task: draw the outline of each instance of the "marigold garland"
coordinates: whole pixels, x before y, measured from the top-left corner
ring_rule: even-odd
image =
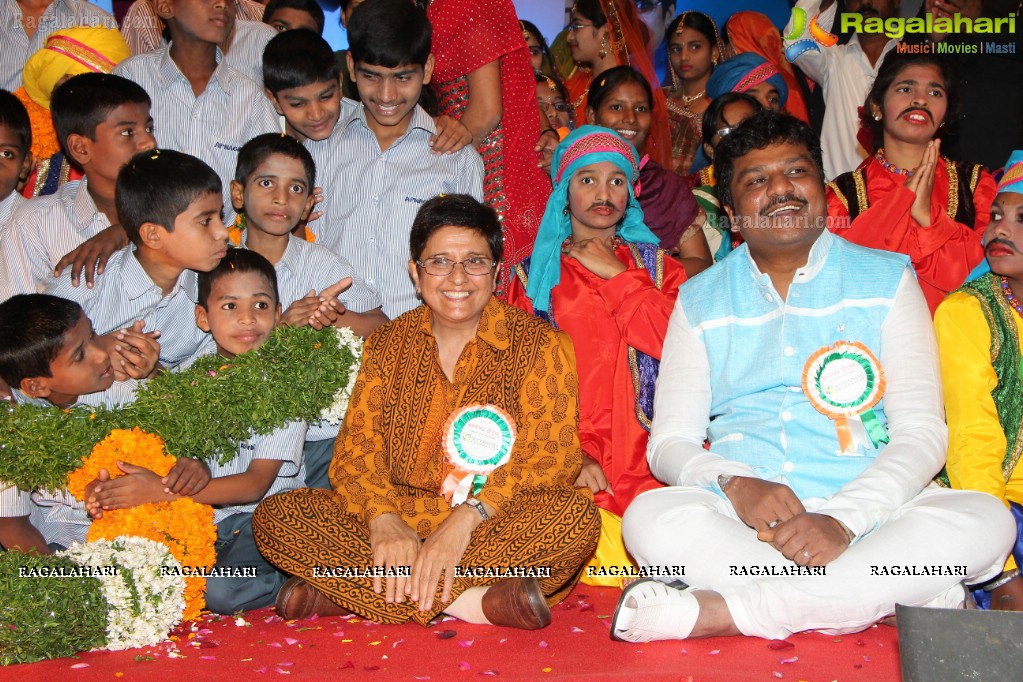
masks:
[[[168,474],[176,461],[174,457],[166,454],[163,440],[136,427],[130,430],[116,429],[94,447],[88,457],[82,458],[82,465],[68,476],[68,491],[76,498],[84,501],[86,486],[97,478],[101,469],[107,470],[112,479],[123,475],[117,465],[118,461],[133,464],[146,468],[162,477]]]
[[[91,523],[86,541],[112,540],[120,536],[136,536],[163,543],[184,568],[212,567],[216,560],[214,547],[216,538],[212,507],[183,497],[169,502],[149,503],[127,509],[109,510]],[[68,489],[78,500],[84,500],[86,486],[95,479],[101,469],[107,469],[112,479],[124,475],[117,466],[118,461],[144,467],[163,477],[169,472],[177,459],[165,453],[163,440],[136,427],[130,430],[115,429],[95,446],[89,456],[82,459],[82,465],[68,476]],[[185,580],[185,621],[197,618],[204,606],[205,578],[189,576]]]
[[[22,86],[13,93],[25,107],[29,117],[32,135],[31,151],[37,161],[49,158],[61,150],[52,120],[50,111],[36,104],[28,95]]]

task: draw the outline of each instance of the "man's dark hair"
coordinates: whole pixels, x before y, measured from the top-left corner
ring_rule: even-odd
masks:
[[[50,366],[63,347],[66,334],[76,325],[84,314],[79,304],[59,297],[43,294],[18,294],[0,304],[0,376],[11,388],[18,388],[24,378],[52,377]]]
[[[715,150],[714,172],[717,177],[718,194],[722,205],[734,208],[732,192],[732,185],[735,161],[754,150],[761,150],[775,144],[789,143],[806,147],[815,165],[822,182],[824,177],[821,147],[816,133],[804,122],[790,115],[772,110],[763,110],[742,122],[735,130],[721,140]]]
[[[214,284],[220,279],[228,275],[252,272],[261,275],[271,287],[275,305],[280,302],[276,272],[274,266],[263,256],[255,251],[239,248],[231,248],[217,266],[211,271],[198,273],[198,288],[197,305],[209,310],[209,301]]]
[[[263,53],[263,78],[265,87],[275,96],[282,90],[305,86],[316,83],[339,82],[340,67],[330,46],[321,36],[308,29],[296,29],[279,33],[268,42]]]
[[[67,146],[68,137],[74,133],[96,141],[96,129],[114,109],[125,104],[143,104],[151,108],[151,99],[144,89],[132,80],[111,74],[89,72],[74,76],[56,88],[51,96],[50,110],[59,144],[69,158],[76,161]]]
[[[354,63],[391,68],[408,65],[425,66],[431,50],[432,29],[424,11],[406,0],[372,0],[359,5],[352,13],[348,28],[349,51]]]
[[[872,104],[882,110],[884,95],[905,68],[912,66],[934,66],[941,72],[946,98],[946,110],[944,120],[935,122],[939,124],[936,137],[940,139],[955,135],[959,116],[958,80],[953,62],[943,55],[926,53],[901,53],[897,50],[891,50],[884,58],[859,114],[861,126],[870,132],[874,152],[884,145],[883,136],[885,121],[873,119]]]
[[[319,4],[316,0],[269,0],[265,6],[262,18],[263,23],[268,23],[278,9],[293,9],[305,12],[310,15],[317,27],[318,31],[322,36],[325,24],[325,16],[323,11]]]
[[[239,152],[236,167],[235,180],[244,186],[260,164],[273,154],[279,154],[300,161],[305,171],[309,192],[312,193],[316,174],[314,161],[309,151],[299,142],[295,138],[279,133],[266,133],[253,138],[243,145]]]
[[[500,262],[503,256],[503,235],[499,219],[494,209],[465,194],[450,194],[435,197],[426,201],[420,208],[413,222],[410,237],[410,256],[413,261],[420,260],[429,238],[440,229],[447,226],[463,227],[481,235],[487,240],[494,262]]]
[[[23,154],[28,154],[32,143],[31,124],[27,111],[21,101],[9,91],[0,88],[0,125],[7,127],[18,137],[20,147]]]
[[[128,164],[119,171],[115,191],[115,201],[119,219],[131,242],[138,245],[142,223],[150,222],[161,226],[169,232],[173,231],[177,216],[183,213],[193,201],[206,194],[222,195],[222,184],[220,178],[206,163],[195,157],[172,150],[154,149],[136,154]]]

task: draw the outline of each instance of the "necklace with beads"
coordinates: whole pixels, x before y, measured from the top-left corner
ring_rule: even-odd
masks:
[[[909,177],[913,175],[914,171],[900,168],[889,162],[886,159],[883,146],[875,153],[875,158],[884,169],[895,174],[902,175]]]
[[[1008,282],[1008,278],[1004,276],[1000,276],[1000,281],[1003,294],[1009,304],[1022,319],[1023,317],[1023,302],[1016,298]]]

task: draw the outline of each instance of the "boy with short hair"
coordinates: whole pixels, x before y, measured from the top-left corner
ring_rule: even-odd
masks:
[[[111,407],[133,402],[138,384],[134,381],[115,382],[113,359],[95,338],[90,320],[78,304],[61,298],[40,294],[19,294],[0,304],[0,377],[13,388],[13,398],[19,403],[68,408],[78,405]],[[89,522],[84,505],[64,491],[24,491],[0,480],[0,544],[6,549],[19,549],[44,554],[84,541]],[[127,333],[122,341],[151,368],[155,365],[159,349],[158,344],[144,334]],[[179,476],[188,467],[198,465],[190,460],[162,479],[160,485],[176,490],[192,492],[200,489],[204,483]]]
[[[225,62],[219,46],[225,41],[233,26],[224,4],[179,0],[153,0],[156,13],[167,23],[172,42],[155,52],[135,56],[120,63],[113,72],[136,81],[149,93],[153,103],[153,115],[164,147],[196,156],[211,166],[222,180],[228,224],[235,220],[226,189],[234,171],[238,150],[252,135],[279,130],[278,120],[260,85]]]
[[[251,520],[252,512],[260,501],[279,492],[302,487],[304,480],[302,449],[306,428],[305,422],[297,420],[265,436],[254,436],[238,445],[237,457],[225,464],[210,463],[212,478],[203,490],[191,496],[194,501],[215,506],[214,521],[217,525],[216,568],[256,568],[257,577],[215,577],[207,579],[206,604],[212,612],[227,613],[264,607],[272,604],[286,576],[264,560],[253,541]],[[233,248],[215,269],[199,274],[198,299],[194,309],[194,320],[198,327],[212,334],[212,343],[206,348],[227,359],[260,347],[280,320],[281,313],[274,267],[255,251]],[[89,511],[95,515],[101,509],[125,508],[143,503],[171,499],[152,472],[137,467],[133,473],[96,485],[89,502]]]
[[[407,273],[407,251],[403,248],[420,204],[439,194],[468,194],[481,201],[483,194],[483,162],[471,145],[451,154],[433,154],[429,140],[438,133],[433,118],[417,104],[423,89],[431,80],[435,58],[430,54],[432,34],[425,12],[417,7],[410,7],[402,0],[374,0],[361,5],[352,12],[348,28],[349,46],[346,65],[359,91],[361,103],[340,134],[341,160],[351,179],[340,186],[340,210],[332,215],[325,212],[325,219],[340,226],[337,249],[362,267],[368,283],[381,292],[384,313],[392,319],[420,304]]]
[[[310,152],[291,136],[265,134],[248,141],[239,153],[238,166],[231,190],[235,208],[245,215],[246,228],[239,245],[259,253],[274,264],[283,308],[283,323],[299,326],[309,324],[316,328],[329,325],[350,327],[357,335],[365,337],[388,320],[381,311],[379,297],[357,275],[347,260],[318,244],[311,243],[290,234],[312,202],[311,192],[315,179],[315,167]],[[339,426],[323,422],[310,425],[304,453],[307,486],[329,489],[328,471]]]
[[[104,334],[142,320],[147,328],[160,331],[161,336],[160,361],[170,369],[192,356],[199,348],[204,336],[194,325],[193,313],[197,287],[195,271],[208,271],[214,268],[227,251],[227,231],[221,220],[222,202],[221,181],[215,172],[199,159],[179,152],[157,149],[136,155],[119,174],[116,187],[116,204],[121,223],[131,243],[111,256],[104,271],[96,273],[93,288],[73,286],[70,271],[46,283],[46,292],[79,302],[94,323],[98,333]]]
[[[110,227],[119,223],[115,199],[115,188],[118,172],[135,154],[155,147],[149,97],[141,87],[125,78],[101,73],[88,73],[75,76],[56,88],[51,99],[51,112],[57,137],[66,155],[84,170],[84,179],[64,184],[56,194],[36,198],[22,204],[0,231],[0,300],[16,294],[37,292],[65,256],[99,234],[113,238],[113,247],[124,244],[123,229]]]
[[[22,179],[28,176],[33,160],[30,150],[32,141],[30,120],[24,105],[10,92],[0,89],[0,227],[9,221],[14,210],[26,201],[16,190]]]
[[[287,118],[290,127],[307,133],[305,142],[323,177],[338,178],[333,188],[325,188],[319,228],[314,228],[317,242],[359,264],[366,282],[380,293],[384,314],[392,319],[420,304],[407,273],[407,251],[405,246],[418,205],[438,194],[465,193],[482,199],[483,164],[475,150],[468,146],[453,154],[432,154],[428,139],[437,132],[432,118],[417,104],[424,85],[429,82],[434,63],[430,51],[431,31],[424,12],[402,0],[376,0],[362,4],[352,13],[349,31],[348,67],[362,99],[350,116],[339,118],[330,131],[315,117],[304,118],[298,105],[314,99],[318,90],[337,99],[336,82],[313,81],[307,73],[294,72],[286,85],[270,76],[287,68],[288,51],[271,49],[277,41],[293,40],[307,50],[316,36],[307,33],[299,44],[298,31],[279,34],[264,53],[264,80],[279,112]],[[323,73],[331,70],[329,47],[324,45],[308,53]],[[303,100],[291,100],[296,93],[302,94]]]
[[[325,23],[325,16],[317,0],[268,0],[261,20],[279,32],[298,29],[307,29],[322,35]]]

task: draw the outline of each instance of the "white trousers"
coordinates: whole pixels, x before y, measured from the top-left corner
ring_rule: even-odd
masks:
[[[646,492],[635,499],[623,518],[623,539],[640,566],[684,566],[684,581],[694,588],[720,592],[740,633],[778,640],[800,631],[818,630],[834,634],[857,632],[894,613],[896,604],[958,608],[965,596],[961,583],[981,583],[999,574],[1015,537],[1015,523],[1002,502],[985,493],[943,489],[933,485],[892,513],[887,522],[861,537],[825,568],[825,575],[763,575],[796,566],[770,545],[757,539],[756,532],[739,520],[729,500],[701,488],[669,487]],[[908,571],[938,575],[890,575]],[[939,575],[948,572],[964,575]]]

